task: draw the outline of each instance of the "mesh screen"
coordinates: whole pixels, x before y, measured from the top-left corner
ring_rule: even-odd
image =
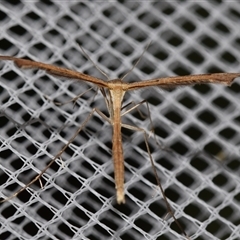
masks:
[[[82,53],[78,45],[83,47],[95,63],[112,78],[120,77],[131,68],[148,43],[152,41],[140,62],[125,81],[132,81],[167,76],[214,72],[240,72],[239,60],[240,54],[240,5],[238,1],[178,1],[103,1],[0,1],[0,54],[24,57],[73,69],[98,77],[104,78]],[[111,125],[98,115],[94,115],[80,134],[41,179],[44,188],[37,182],[13,199],[0,205],[0,239],[164,239],[185,239],[171,217],[165,217],[167,213],[165,204],[157,186],[146,149],[142,133],[123,129],[123,144],[125,163],[125,182],[126,204],[120,206],[116,202],[111,147]],[[156,87],[127,94],[124,105],[132,101],[137,103],[145,99],[149,102],[150,109],[157,140],[161,143],[161,148],[152,137],[148,141],[162,185],[178,220],[191,239],[239,239],[240,207],[240,162],[239,158],[240,128],[240,82],[237,78],[231,87],[211,85],[198,85],[164,91]],[[1,143],[0,186],[1,197],[9,196],[34,178],[72,137],[94,106],[107,114],[104,100],[100,94],[95,95],[96,89],[91,89],[80,97],[76,102],[58,106],[48,99],[64,103],[89,89],[89,85],[51,76],[42,71],[17,69],[12,62],[0,62],[0,102],[0,139]],[[122,117],[122,122],[143,128],[150,134],[151,125],[148,117],[142,118],[136,110]],[[139,109],[145,116],[148,111],[144,103]]]

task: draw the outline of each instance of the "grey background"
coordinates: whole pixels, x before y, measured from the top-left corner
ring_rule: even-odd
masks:
[[[125,81],[136,81],[166,76],[216,72],[240,72],[239,60],[240,38],[239,28],[240,8],[238,1],[134,1],[91,1],[86,2],[74,1],[1,1],[0,38],[0,54],[25,57],[74,69],[94,76],[104,78],[82,54],[79,45],[83,47],[94,62],[112,78],[120,77],[129,70],[141,54],[148,43],[152,41],[139,64]],[[184,239],[171,218],[166,218],[166,208],[156,184],[142,134],[123,130],[125,165],[126,204],[120,206],[116,203],[111,152],[111,125],[96,115],[62,156],[42,177],[43,190],[38,182],[26,191],[10,201],[0,205],[0,239]],[[156,87],[127,94],[125,103],[146,99],[149,103],[157,140],[161,143],[161,147],[150,137],[149,142],[159,176],[177,218],[191,239],[238,239],[240,218],[239,139],[240,120],[239,107],[240,87],[237,78],[231,87],[208,85],[185,87],[164,91]],[[0,150],[1,154],[0,176],[2,197],[9,196],[36,176],[67,142],[91,111],[92,107],[97,107],[107,114],[105,104],[100,94],[96,95],[94,89],[80,97],[74,106],[70,103],[60,107],[47,100],[45,96],[64,103],[90,87],[86,84],[50,76],[41,71],[18,70],[11,62],[1,62]],[[150,134],[149,118],[143,119],[135,111],[123,117],[123,122],[144,128]],[[139,109],[146,114],[146,105]]]

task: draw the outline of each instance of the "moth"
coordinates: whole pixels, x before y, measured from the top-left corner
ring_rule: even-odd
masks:
[[[65,146],[62,149],[41,172],[41,173],[30,182],[10,197],[5,198],[2,202],[6,201],[16,196],[28,187],[33,183],[38,180],[40,181],[40,178],[53,163],[65,150],[84,127],[88,121],[95,112],[108,121],[113,126],[112,145],[112,151],[114,166],[114,173],[116,192],[117,203],[120,204],[125,203],[124,184],[124,162],[122,142],[121,132],[121,128],[126,128],[131,130],[142,131],[144,135],[146,145],[150,160],[153,166],[154,165],[147,140],[147,134],[143,129],[133,126],[121,123],[121,116],[132,110],[132,109],[125,111],[127,112],[122,113],[122,104],[125,93],[129,91],[152,87],[156,87],[165,88],[198,84],[205,84],[209,83],[218,84],[222,84],[230,86],[235,78],[240,77],[240,73],[221,73],[203,74],[184,76],[178,76],[158,78],[147,80],[139,80],[129,83],[124,81],[124,79],[138,63],[141,57],[139,59],[130,71],[121,78],[110,80],[106,73],[97,67],[100,72],[108,78],[107,81],[83,73],[49,64],[10,56],[0,56],[0,60],[7,61],[5,60],[13,61],[19,68],[32,69],[39,69],[44,70],[49,74],[56,76],[60,76],[79,81],[80,83],[84,81],[93,85],[98,88],[104,97],[109,114],[109,118],[99,110],[95,108],[91,112],[78,130]],[[156,170],[154,168],[154,173],[156,177],[159,187],[167,206],[168,210],[186,237],[189,238],[178,223],[175,217],[162,188],[160,181],[157,176]]]

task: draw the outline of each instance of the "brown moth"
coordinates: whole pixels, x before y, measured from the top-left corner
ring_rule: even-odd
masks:
[[[38,180],[40,181],[40,178],[53,163],[65,150],[84,127],[93,114],[96,112],[110,123],[113,128],[112,145],[112,150],[114,165],[114,172],[117,200],[118,204],[125,203],[124,184],[124,163],[122,143],[121,130],[122,127],[143,132],[147,149],[152,165],[154,166],[153,160],[151,156],[149,147],[147,141],[147,136],[144,130],[137,127],[124,124],[121,121],[121,116],[132,110],[131,109],[121,115],[122,103],[124,96],[127,91],[136,90],[144,88],[157,86],[162,88],[173,87],[197,84],[205,84],[207,83],[222,84],[230,86],[235,78],[240,77],[240,73],[222,73],[204,74],[158,78],[147,80],[138,81],[130,83],[124,82],[124,79],[129,72],[124,76],[122,78],[105,81],[101,79],[72,70],[48,64],[9,56],[0,56],[0,60],[9,60],[14,62],[19,68],[32,68],[45,70],[49,74],[65,77],[90,83],[98,87],[105,99],[109,114],[109,118],[97,109],[93,109],[92,111],[75,134],[56,156],[51,161],[41,172],[41,173],[30,182],[11,196],[0,201],[4,202],[16,196],[28,187],[33,183]],[[187,239],[190,239],[184,231],[176,219],[168,201],[165,195],[159,179],[157,176],[156,170],[154,167],[154,173],[167,207],[169,213],[174,219],[180,229]],[[107,75],[100,70],[105,76]]]

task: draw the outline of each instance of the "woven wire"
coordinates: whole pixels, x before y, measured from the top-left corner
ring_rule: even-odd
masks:
[[[1,1],[0,9],[1,17],[0,47],[2,55],[24,57],[73,69],[98,77],[104,78],[81,51],[79,45],[83,47],[95,63],[112,78],[120,77],[129,70],[151,40],[150,46],[126,81],[136,81],[164,76],[181,75],[214,72],[240,72],[239,62],[240,38],[239,28],[240,14],[240,4],[236,1],[216,1],[146,1],[140,2],[116,1]],[[123,130],[123,145],[125,161],[125,181],[126,205],[116,204],[111,147],[111,125],[101,117],[94,115],[83,130],[51,168],[40,178],[44,188],[37,182],[15,198],[0,205],[0,239],[179,239],[185,239],[172,219],[167,217],[166,207],[155,181],[142,133]],[[239,144],[240,116],[239,112],[240,82],[237,78],[231,87],[211,85],[199,85],[163,91],[157,87],[127,94],[125,104],[132,101],[137,103],[145,99],[149,102],[156,138],[161,143],[160,147],[153,138],[149,138],[149,144],[162,185],[178,220],[191,239],[239,239],[240,204],[240,177]],[[70,139],[95,106],[107,115],[105,104],[100,94],[95,95],[96,89],[91,89],[75,102],[59,106],[49,99],[64,103],[89,89],[89,85],[51,76],[42,71],[22,70],[3,60],[0,64],[1,81],[0,134],[1,145],[0,190],[2,197],[10,196],[36,176]],[[142,118],[136,110],[123,117],[123,122],[143,128],[150,134],[151,125],[148,117]],[[138,109],[147,116],[147,109],[145,104]]]

